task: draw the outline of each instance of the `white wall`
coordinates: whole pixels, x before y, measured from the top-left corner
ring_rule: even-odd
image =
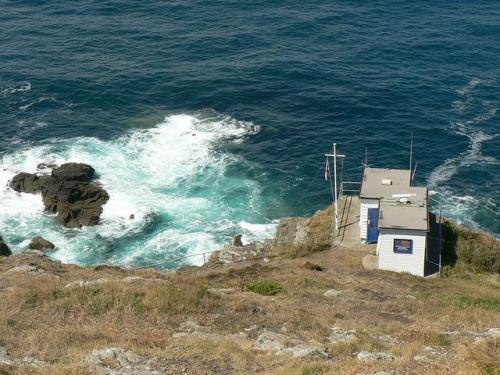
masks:
[[[359,222],[360,228],[360,237],[361,241],[366,241],[367,237],[368,214],[368,208],[379,208],[379,200],[377,199],[363,199],[362,197],[360,207],[360,218]]]
[[[398,272],[406,272],[420,276],[424,276],[425,257],[426,247],[426,232],[422,231],[414,230],[385,229],[381,227],[377,247],[377,251],[379,258],[379,268],[385,270],[390,270]],[[408,254],[394,253],[393,249],[394,239],[409,239],[413,240],[413,254]]]

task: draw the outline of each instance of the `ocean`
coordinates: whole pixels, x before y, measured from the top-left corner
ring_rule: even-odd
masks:
[[[329,184],[323,178],[324,155],[335,141],[345,157],[343,180],[360,181],[366,152],[370,167],[408,168],[410,133],[414,132],[413,159],[417,163],[416,183],[429,186],[435,210],[439,202],[445,215],[460,222],[500,235],[500,135],[500,61],[500,3],[492,1],[281,1],[106,1],[0,1],[0,233],[15,253],[24,251],[31,238],[40,234],[58,247],[51,257],[68,263],[137,266],[156,265],[167,270],[202,261],[201,252],[219,249],[236,234],[242,233],[244,242],[271,237],[280,216],[309,215],[331,203]],[[99,180],[112,197],[104,209],[101,226],[76,230],[63,229],[43,208],[40,196],[16,193],[7,187],[9,180],[20,171],[34,172],[40,162],[61,163],[69,161],[84,162],[96,167]]]

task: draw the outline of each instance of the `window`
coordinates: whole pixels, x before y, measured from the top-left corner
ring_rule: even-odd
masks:
[[[412,254],[413,252],[413,240],[407,239],[394,239],[394,243],[393,248],[394,253],[407,254]]]

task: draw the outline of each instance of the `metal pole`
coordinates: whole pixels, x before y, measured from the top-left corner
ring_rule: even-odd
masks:
[[[338,210],[337,191],[337,161],[336,163],[337,158],[336,147],[336,143],[334,143],[333,146],[334,166],[334,186],[335,206],[335,227],[337,231],[339,229],[338,222]]]
[[[410,150],[410,155],[409,159],[410,167],[409,165],[410,173],[410,187],[412,183],[412,162],[413,144],[413,129],[411,132]]]
[[[442,250],[443,246],[442,233],[442,224],[443,224],[441,208],[441,203],[439,203],[439,274],[441,277],[442,258]]]

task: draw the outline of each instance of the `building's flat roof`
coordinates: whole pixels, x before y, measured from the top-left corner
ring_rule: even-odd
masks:
[[[410,184],[411,170],[379,168],[373,168],[365,167],[364,172],[360,196],[362,198],[372,198],[376,199],[391,198],[393,194],[400,194],[405,193]],[[384,185],[381,180],[391,180],[391,185]]]
[[[428,231],[428,213],[427,204],[421,205],[410,203],[405,204],[385,201],[381,200],[379,215],[379,220],[378,224],[379,228],[398,229],[410,229]]]
[[[428,225],[427,188],[410,186],[410,182],[411,170],[372,168],[365,168],[361,190],[360,197],[366,199],[379,199],[380,203],[379,220],[378,224],[379,228],[410,229],[428,231]]]

